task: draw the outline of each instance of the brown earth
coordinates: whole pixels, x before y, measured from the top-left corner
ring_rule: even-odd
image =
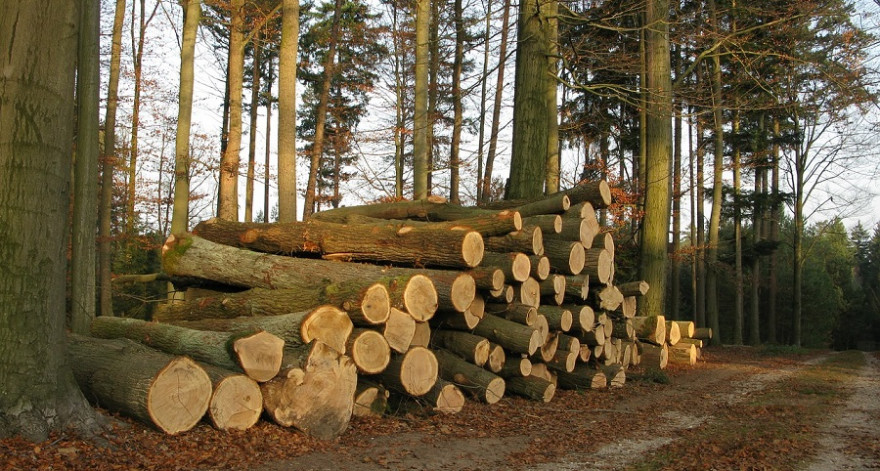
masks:
[[[180,436],[167,436],[123,419],[102,436],[103,444],[61,435],[37,445],[14,439],[0,440],[0,469],[220,469],[287,470],[483,470],[502,469],[579,470],[646,469],[880,469],[880,360],[867,354],[862,366],[853,367],[851,362],[861,360],[860,354],[816,352],[805,354],[773,353],[755,348],[707,348],[701,361],[694,367],[672,367],[663,375],[646,375],[645,379],[630,379],[624,388],[604,391],[561,391],[546,405],[511,396],[492,406],[469,401],[462,413],[454,415],[397,414],[379,419],[354,419],[345,434],[334,442],[322,442],[265,422],[246,432],[221,433],[203,424]],[[653,381],[668,379],[668,385]]]

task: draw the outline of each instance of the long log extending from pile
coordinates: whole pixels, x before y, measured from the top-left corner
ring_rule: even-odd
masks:
[[[152,425],[165,433],[174,434],[189,430],[198,423],[207,410],[212,392],[211,380],[202,368],[186,357],[176,357],[147,347],[128,339],[98,339],[70,334],[68,338],[68,352],[71,357],[70,364],[77,382],[87,398],[110,410],[117,411]]]
[[[186,355],[198,360],[235,371],[242,371],[257,381],[267,381],[278,373],[281,363],[284,341],[280,338],[264,331],[251,328],[236,329],[235,333],[197,330],[173,325],[150,322],[129,318],[106,317],[102,316],[95,319],[90,327],[92,335],[102,338],[128,338],[171,354]]]
[[[291,255],[320,255],[328,259],[355,261],[386,262],[417,266],[476,267],[482,259],[484,249],[483,239],[479,232],[454,230],[430,226],[383,224],[369,224],[347,225],[313,220],[309,221],[265,224],[225,221],[215,218],[198,224],[193,231],[197,235],[217,243],[269,253],[279,253]]]
[[[498,343],[508,350],[519,353],[534,354],[543,343],[543,338],[541,332],[530,327],[489,314],[486,314],[473,331],[475,334],[486,338],[493,342]]]
[[[345,223],[349,222],[346,218],[351,215],[366,216],[373,218],[398,220],[407,219],[413,219],[429,221],[453,221],[464,226],[470,227],[472,223],[468,220],[497,218],[506,219],[514,219],[522,217],[515,211],[502,211],[471,207],[465,207],[430,198],[423,200],[407,201],[343,207],[325,210],[311,215],[309,219],[324,221]]]

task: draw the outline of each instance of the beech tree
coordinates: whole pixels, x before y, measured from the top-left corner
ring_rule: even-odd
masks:
[[[297,56],[299,32],[299,0],[282,0],[282,29],[279,53],[278,144],[278,214],[280,222],[290,222],[297,220],[296,181],[296,94]]]

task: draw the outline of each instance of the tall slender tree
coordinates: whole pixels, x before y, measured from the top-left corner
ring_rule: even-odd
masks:
[[[299,0],[282,0],[282,24],[281,43],[279,51],[279,73],[278,164],[279,221],[284,222],[295,221],[297,217],[296,170],[296,86],[299,19]]]
[[[428,126],[430,125],[428,113],[428,77],[430,13],[430,0],[416,0],[415,43],[415,74],[413,140],[413,199],[426,199],[429,191],[428,175],[430,171],[429,164],[429,153]]]
[[[237,221],[239,217],[238,206],[238,182],[240,158],[242,131],[242,106],[243,76],[245,41],[244,34],[244,0],[231,0],[229,4],[229,16],[230,20],[229,29],[228,81],[229,91],[229,128],[226,149],[221,158],[217,215],[221,219]]]

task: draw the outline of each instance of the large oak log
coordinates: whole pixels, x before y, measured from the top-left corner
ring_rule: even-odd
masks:
[[[393,354],[388,366],[384,371],[376,376],[388,387],[400,392],[413,396],[420,396],[426,394],[434,385],[438,377],[438,364],[435,354],[423,347],[413,347],[404,354]]]
[[[569,198],[565,194],[557,193],[556,194],[545,196],[530,200],[503,200],[487,203],[485,206],[492,209],[514,209],[520,212],[524,218],[537,215],[563,213],[570,207],[571,203]]]
[[[257,382],[248,376],[205,363],[199,365],[205,370],[212,382],[213,390],[209,404],[207,414],[213,425],[220,430],[245,430],[253,426],[258,421],[263,410],[263,402],[262,393]]]
[[[198,224],[193,231],[196,235],[218,243],[268,253],[294,255],[320,255],[328,259],[353,261],[387,262],[417,266],[472,267],[479,265],[483,255],[483,238],[478,232],[454,230],[429,226],[382,224],[360,224],[348,225],[317,221],[274,223],[243,223],[223,220],[215,218]]]
[[[143,321],[137,319],[100,316],[96,318],[91,325],[91,335],[102,338],[128,338],[171,354],[186,355],[198,360],[237,372],[243,372],[257,381],[267,381],[276,375],[280,367],[284,344],[284,340],[257,328],[243,328],[234,333],[198,330],[174,325]]]
[[[480,215],[452,221],[441,221],[434,219],[429,221],[409,219],[385,219],[353,214],[331,218],[328,222],[352,225],[363,224],[367,225],[374,224],[380,224],[393,225],[399,228],[410,226],[423,226],[441,230],[475,231],[484,236],[491,236],[500,235],[521,230],[523,225],[522,217],[518,212],[510,210],[499,211],[493,215]]]
[[[505,381],[500,377],[488,371],[470,363],[450,352],[439,348],[436,353],[440,377],[457,385],[465,392],[472,395],[489,404],[493,404],[497,402],[503,397],[505,389]]]
[[[555,384],[545,379],[531,376],[511,376],[506,379],[506,389],[511,393],[534,400],[540,401],[545,403],[550,402],[555,394],[556,388]]]
[[[78,384],[87,398],[110,410],[117,411],[151,425],[168,434],[175,434],[188,430],[197,424],[207,410],[212,392],[211,380],[202,368],[186,357],[176,357],[150,348],[128,339],[105,340],[70,334],[68,338],[67,351],[71,358],[70,365]]]
[[[243,317],[231,319],[205,319],[197,321],[182,321],[174,324],[194,329],[231,332],[249,330],[263,330],[277,336],[291,345],[300,345],[319,340],[340,353],[346,353],[346,344],[353,328],[353,323],[345,312],[333,306],[325,305],[310,310],[282,315],[257,317]]]
[[[346,345],[346,350],[360,373],[367,374],[375,374],[384,370],[387,366],[390,360],[390,348],[388,343],[383,335],[373,330],[357,328],[353,330]]]
[[[236,287],[277,289],[286,288],[322,288],[329,284],[364,280],[368,286],[387,277],[409,276],[409,278],[388,281],[386,285],[394,307],[403,308],[414,316],[430,317],[437,308],[437,294],[430,279],[418,270],[396,269],[394,273],[383,267],[373,265],[268,255],[214,243],[193,235],[170,235],[163,247],[163,270],[180,280],[208,280]]]
[[[475,334],[486,338],[493,342],[497,343],[506,349],[514,352],[523,353],[530,355],[534,354],[543,343],[541,332],[530,327],[489,314],[485,314],[484,318],[477,325],[474,330]]]
[[[482,366],[488,361],[490,349],[490,343],[486,338],[464,332],[454,331],[435,331],[433,339],[433,344],[438,347],[443,348],[461,357],[466,359],[477,366]]]
[[[318,342],[313,342],[310,346],[299,347],[308,353],[302,355],[298,367],[283,369],[281,373],[270,381],[261,385],[264,399],[264,410],[270,418],[280,425],[296,428],[311,436],[325,440],[337,437],[347,428],[354,406],[354,398],[357,382],[356,367],[348,357]]]

